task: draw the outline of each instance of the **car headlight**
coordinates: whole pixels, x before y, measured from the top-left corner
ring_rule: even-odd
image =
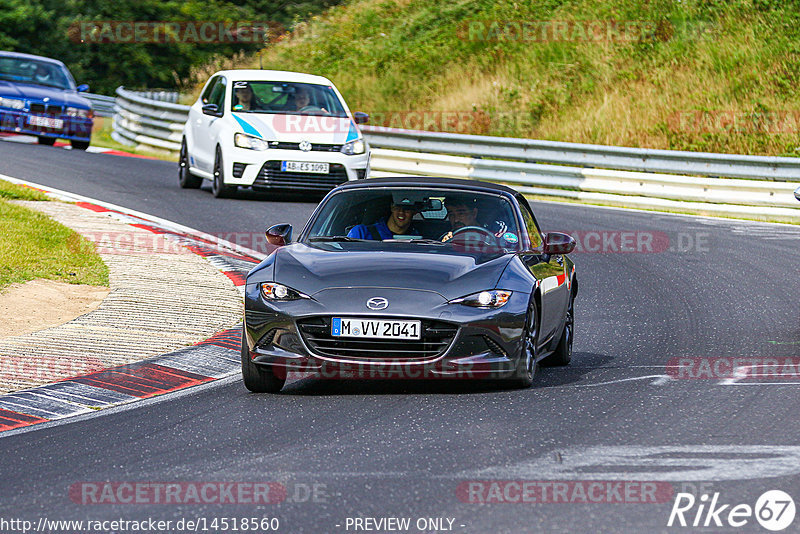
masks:
[[[286,301],[297,300],[303,298],[308,299],[311,298],[287,286],[273,282],[263,282],[261,285],[261,294],[266,300],[275,301]]]
[[[0,107],[5,107],[13,109],[23,109],[25,104],[24,105],[24,100],[17,99],[13,98],[0,97]]]
[[[242,148],[260,151],[267,150],[269,147],[268,143],[262,139],[257,137],[241,133],[236,133],[234,137],[234,142],[235,146]]]
[[[363,139],[357,139],[344,144],[340,151],[346,155],[357,155],[365,153],[366,149],[366,145]]]
[[[479,308],[494,309],[499,308],[506,304],[512,294],[512,291],[500,290],[486,290],[450,301],[451,304],[462,304],[468,306]]]
[[[79,108],[71,107],[66,107],[66,115],[71,117],[90,118],[91,110]]]

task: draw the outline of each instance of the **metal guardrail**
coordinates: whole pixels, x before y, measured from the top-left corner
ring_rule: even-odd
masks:
[[[94,113],[96,116],[105,117],[112,117],[114,113],[115,97],[89,93],[82,93],[81,96],[85,97],[91,102]]]
[[[576,199],[597,203],[737,216],[800,222],[800,204],[792,193],[800,184],[800,158],[748,156],[642,149],[483,136],[404,130],[365,126],[361,128],[372,148],[371,176],[402,175],[446,176],[506,183],[527,194]],[[157,101],[120,87],[117,91],[112,137],[117,141],[151,150],[178,152],[189,106]]]
[[[800,184],[800,159],[636,149],[482,136],[402,130],[366,126],[361,128],[373,149],[370,164],[371,176],[410,175],[433,175],[501,182],[511,185],[523,193],[552,197],[572,198],[597,203],[653,209],[667,209],[700,213],[800,222],[800,205],[792,193]],[[662,172],[631,172],[627,168],[650,169],[663,168]],[[711,168],[719,175],[736,178],[716,178],[695,176],[712,174]],[[585,167],[588,161],[611,169]],[[539,163],[564,163],[568,165]]]
[[[183,128],[188,116],[189,106],[154,100],[135,92],[120,87],[116,89],[117,96],[114,111],[112,138],[121,143],[130,146],[136,146],[145,150],[175,153],[180,150],[181,137]]]
[[[173,103],[177,103],[181,94],[176,91],[149,89],[144,91],[135,91],[138,95],[147,99],[163,102]]]
[[[640,172],[680,174],[785,181],[800,179],[800,158],[756,156],[646,149],[511,138],[405,130],[368,126],[361,129],[368,135],[370,144],[379,147],[486,158],[508,159],[542,163],[636,171]]]

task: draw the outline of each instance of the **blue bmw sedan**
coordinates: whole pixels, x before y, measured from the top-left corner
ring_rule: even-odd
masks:
[[[78,94],[89,89],[87,85],[76,86],[74,79],[64,64],[56,60],[39,56],[5,51],[0,51],[0,131],[36,136],[41,144],[52,145],[59,138],[68,139],[74,149],[86,150],[90,143],[93,120],[93,112],[90,101]]]

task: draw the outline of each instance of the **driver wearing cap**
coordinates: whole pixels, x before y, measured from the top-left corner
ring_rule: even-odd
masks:
[[[412,225],[412,221],[413,217],[419,210],[415,203],[412,199],[404,197],[395,197],[393,201],[389,215],[385,219],[381,220],[374,224],[370,225],[360,224],[353,227],[348,233],[347,237],[370,240],[380,240],[393,239],[395,235],[419,235]]]

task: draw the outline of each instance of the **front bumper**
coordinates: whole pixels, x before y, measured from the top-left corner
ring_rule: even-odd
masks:
[[[411,298],[417,311],[403,310],[398,314],[388,314],[366,310],[355,312],[352,305],[338,306],[335,310],[318,301],[305,299],[274,304],[265,302],[259,295],[257,283],[246,286],[245,305],[245,334],[250,360],[257,365],[270,365],[277,374],[313,373],[322,378],[378,378],[407,379],[442,378],[466,379],[507,377],[516,370],[523,346],[522,336],[526,317],[528,295],[515,293],[506,305],[497,310],[483,310],[446,302],[439,296],[439,303],[433,305],[418,298]],[[431,342],[446,341],[436,353],[412,353],[408,348],[421,343],[386,342],[380,358],[374,353],[359,358],[344,347],[339,355],[333,348],[338,342],[330,342],[325,350],[320,350],[320,344],[312,340],[305,325],[317,322],[321,324],[333,316],[408,319],[423,320],[423,331],[429,324],[443,332],[450,326],[452,332]],[[380,292],[392,300],[387,290]],[[347,340],[343,340],[340,346],[347,347]],[[358,306],[364,308],[359,299]],[[412,290],[391,290],[399,292]]]
[[[225,166],[225,183],[231,185],[248,186],[262,190],[285,189],[289,188],[308,190],[327,191],[345,182],[366,177],[366,171],[369,159],[369,152],[359,155],[348,156],[340,152],[326,151],[318,151],[304,152],[299,150],[271,149],[257,151],[233,147],[223,159]],[[322,163],[329,163],[329,174],[283,171],[280,164],[284,161]]]
[[[23,135],[30,135],[43,137],[58,138],[80,141],[90,141],[93,124],[93,119],[67,116],[68,115],[43,115],[22,111],[3,109],[0,112],[0,131],[11,132]],[[30,124],[31,116],[62,120],[62,128],[51,128]]]

